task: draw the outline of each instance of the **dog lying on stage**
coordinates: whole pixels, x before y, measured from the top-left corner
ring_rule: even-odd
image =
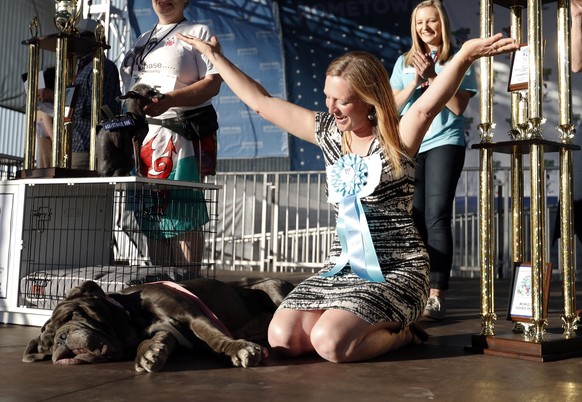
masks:
[[[138,84],[124,95],[119,96],[117,100],[126,100],[126,114],[119,116],[109,116],[107,120],[102,122],[102,127],[97,136],[97,143],[96,152],[99,174],[106,177],[115,176],[128,176],[135,166],[139,174],[139,151],[143,140],[148,132],[148,125],[143,108],[155,99],[161,99],[163,95],[148,85]]]
[[[117,293],[106,294],[95,282],[89,281],[71,290],[66,298],[56,306],[50,319],[44,324],[38,337],[30,341],[23,355],[24,363],[52,359],[53,363],[67,365],[129,360],[134,359],[136,372],[156,372],[163,369],[169,356],[180,345],[190,348],[204,344],[217,354],[226,355],[234,366],[250,367],[259,365],[267,355],[267,349],[260,344],[266,344],[267,328],[274,311],[294,285],[282,280],[266,278],[255,278],[232,282],[224,282],[208,279],[195,279],[177,284],[173,282],[159,282],[128,287]]]

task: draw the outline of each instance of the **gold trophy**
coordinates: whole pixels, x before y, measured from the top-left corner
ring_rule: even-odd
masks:
[[[78,22],[81,12],[80,10],[77,10],[77,0],[55,0],[55,10],[54,21],[55,25],[59,32],[70,34],[74,34],[78,33],[76,29],[76,23]]]
[[[481,58],[481,122],[478,127],[481,133],[481,143],[472,147],[480,151],[479,221],[481,284],[481,307],[482,333],[473,337],[473,349],[484,353],[537,361],[557,360],[582,354],[582,338],[576,332],[579,325],[575,304],[575,277],[572,208],[572,151],[578,151],[579,147],[572,144],[574,129],[571,123],[569,0],[481,0],[481,37],[487,37],[493,33],[493,3],[506,8],[510,11],[511,37],[527,46],[527,52],[517,52],[513,56],[509,84],[512,100],[512,129],[509,134],[511,141],[493,141],[493,72],[490,58]],[[511,158],[512,190],[512,262],[515,282],[517,272],[529,272],[529,296],[522,299],[524,305],[529,305],[529,313],[522,316],[509,310],[508,317],[514,324],[514,330],[505,333],[495,330],[494,322],[497,318],[494,309],[494,261],[495,239],[493,232],[492,152],[507,153]],[[546,250],[547,239],[545,214],[546,206],[544,163],[545,152],[556,152],[560,154],[560,229],[561,235],[560,262],[564,307],[562,317],[562,335],[547,331],[548,300],[551,271]],[[559,97],[560,121],[557,141],[545,139],[543,135],[545,119],[542,114],[543,62],[542,3],[557,1]],[[528,155],[530,162],[530,264],[525,255],[524,173],[523,160]],[[517,292],[511,289],[510,306]],[[526,38],[523,27],[526,23],[528,28]]]
[[[101,106],[102,88],[99,78],[102,74],[105,49],[110,48],[106,45],[103,25],[97,21],[93,29],[80,27],[80,18],[82,14],[82,5],[78,6],[78,0],[55,0],[54,22],[58,33],[38,37],[38,29],[32,29],[38,25],[36,19],[31,26],[33,37],[22,42],[29,47],[29,77],[31,77],[29,95],[27,99],[27,132],[25,146],[25,158],[24,169],[16,173],[18,178],[43,178],[96,176],[94,156],[96,129]],[[77,59],[87,54],[93,54],[93,80],[95,84],[92,93],[92,116],[90,162],[89,170],[71,169],[72,144],[70,107],[67,103],[67,94],[71,91]],[[50,168],[35,169],[34,157],[35,153],[36,121],[36,79],[39,69],[39,49],[56,52],[56,67],[54,97],[54,115],[52,161]],[[94,35],[90,36],[80,35],[83,28],[89,32],[94,31]]]

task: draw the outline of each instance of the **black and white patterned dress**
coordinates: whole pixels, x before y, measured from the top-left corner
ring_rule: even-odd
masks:
[[[315,310],[338,309],[350,311],[369,323],[388,322],[401,322],[406,326],[419,318],[426,304],[429,288],[429,260],[425,247],[413,222],[411,214],[412,207],[414,175],[414,165],[412,161],[405,162],[403,176],[395,178],[391,166],[384,156],[378,139],[374,139],[368,154],[381,154],[382,172],[380,182],[371,195],[362,198],[368,225],[385,282],[373,282],[362,279],[353,273],[348,264],[335,276],[325,277],[317,274],[308,278],[297,286],[287,297],[279,308],[302,310]],[[333,115],[326,113],[318,113],[316,119],[316,136],[324,155],[326,166],[331,165],[342,156],[341,147],[341,133],[336,127]],[[336,235],[324,268],[320,273],[331,270],[342,250],[340,243]]]

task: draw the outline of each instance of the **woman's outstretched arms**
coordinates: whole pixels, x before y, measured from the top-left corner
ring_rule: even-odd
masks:
[[[515,51],[520,47],[513,38],[504,38],[502,34],[497,34],[488,38],[480,38],[472,39],[464,43],[460,50],[441,72],[422,95],[401,118],[399,125],[402,144],[410,155],[415,155],[433,119],[455,94],[466,72],[473,62],[479,58],[498,55]]]
[[[222,54],[216,36],[208,42],[203,41],[193,37],[177,34],[179,39],[189,44],[206,56],[219,72],[224,81],[239,98],[249,107],[268,121],[288,132],[308,142],[315,143],[315,112],[296,105],[282,99],[271,96],[264,87],[241,70]]]

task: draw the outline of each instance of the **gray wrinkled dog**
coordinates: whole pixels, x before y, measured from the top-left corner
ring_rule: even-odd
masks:
[[[294,288],[290,282],[273,278],[244,278],[238,281],[228,282],[201,278],[179,283],[158,282],[127,287],[119,292],[106,294],[96,282],[88,281],[70,290],[68,296],[55,307],[50,318],[41,329],[40,334],[29,342],[22,359],[25,363],[52,359],[54,364],[70,366],[85,363],[99,363],[134,359],[135,370],[139,372],[157,372],[162,370],[171,354],[180,347],[198,350],[211,350],[237,367],[250,367],[259,365],[267,356],[267,329],[273,314],[283,299]]]
[[[139,175],[139,152],[142,142],[148,131],[148,125],[143,108],[155,98],[162,99],[163,95],[148,85],[138,84],[124,95],[118,97],[117,100],[126,100],[126,113],[102,122],[102,127],[97,136],[97,145],[96,150],[98,173],[102,176],[128,176],[135,166]]]

